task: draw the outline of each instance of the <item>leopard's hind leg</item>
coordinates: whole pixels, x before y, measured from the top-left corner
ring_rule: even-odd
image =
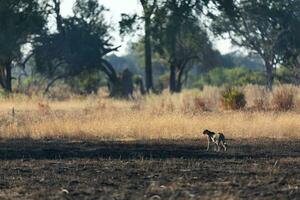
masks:
[[[222,140],[221,145],[224,151],[227,151],[226,142],[225,144]]]

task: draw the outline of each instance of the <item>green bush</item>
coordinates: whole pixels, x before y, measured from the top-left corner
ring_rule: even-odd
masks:
[[[244,108],[246,104],[245,95],[240,91],[236,89],[232,88],[227,88],[226,90],[222,92],[221,97],[221,103],[223,108],[227,110],[236,110]]]
[[[1,89],[0,92],[0,98],[5,98],[9,96],[9,93]]]
[[[249,84],[257,84],[261,85],[265,84],[265,77],[263,72],[261,71],[256,71],[248,69],[244,67],[236,67],[234,68],[215,68],[202,75],[198,77],[195,77],[191,85],[196,88],[203,88],[204,85],[220,86],[224,85],[237,86],[243,86]]]
[[[106,86],[105,76],[104,75],[101,71],[97,70],[93,71],[81,72],[83,73],[76,75],[78,76],[74,76],[66,81],[67,84],[71,87],[73,92],[80,94],[88,94],[97,93],[98,89],[102,86]]]

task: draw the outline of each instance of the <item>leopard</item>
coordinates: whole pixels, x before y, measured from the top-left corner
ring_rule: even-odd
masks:
[[[225,137],[223,133],[217,133],[210,131],[206,129],[203,131],[203,135],[207,135],[207,149],[205,150],[209,151],[210,147],[210,143],[213,142],[216,146],[214,147],[217,147],[217,151],[219,152],[221,147],[224,151],[227,151],[227,144],[225,140]],[[215,149],[216,151],[216,148]]]

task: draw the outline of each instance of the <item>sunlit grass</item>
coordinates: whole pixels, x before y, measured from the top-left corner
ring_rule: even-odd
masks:
[[[229,138],[239,138],[262,137],[283,138],[300,137],[300,116],[296,109],[288,112],[262,111],[257,111],[246,109],[242,111],[223,111],[219,108],[217,96],[211,94],[217,94],[217,88],[212,88],[201,91],[186,91],[180,94],[172,95],[165,93],[162,95],[151,95],[144,98],[140,97],[134,100],[122,100],[110,99],[96,96],[72,98],[64,101],[51,101],[40,98],[30,99],[26,97],[11,98],[0,101],[0,137],[5,138],[19,138],[26,137],[38,139],[41,138],[78,138],[87,139],[96,137],[101,139],[118,140],[159,139],[178,139],[185,138],[196,139],[204,136],[200,133],[205,129],[210,129],[217,132],[223,132]],[[12,108],[16,111],[13,117]]]

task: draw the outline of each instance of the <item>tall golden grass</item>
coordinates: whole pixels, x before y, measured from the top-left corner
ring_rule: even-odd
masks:
[[[207,87],[202,91],[194,90],[185,91],[179,94],[171,95],[166,92],[161,95],[151,95],[144,97],[139,97],[134,100],[123,100],[111,99],[97,96],[77,97],[62,101],[57,101],[38,98],[30,98],[23,96],[14,96],[0,100],[0,138],[32,138],[36,139],[51,138],[73,138],[86,139],[97,138],[113,140],[165,139],[180,139],[187,138],[194,139],[201,138],[203,129],[210,129],[217,132],[223,132],[229,138],[271,137],[276,138],[292,138],[300,136],[300,116],[298,111],[300,104],[297,104],[300,88],[293,86],[279,86],[271,93],[258,86],[248,86],[242,89],[246,95],[247,109],[236,111],[223,111],[219,104],[220,93],[223,88]],[[272,104],[277,104],[273,98],[281,99],[286,95],[276,95],[288,91],[293,94],[293,105],[288,112],[279,110]],[[14,115],[12,110],[14,107]]]

